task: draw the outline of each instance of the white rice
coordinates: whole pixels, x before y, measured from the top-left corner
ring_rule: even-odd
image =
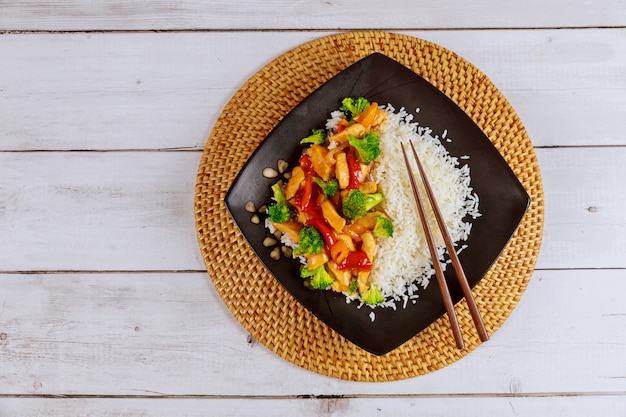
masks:
[[[469,166],[465,165],[460,166],[458,159],[451,156],[430,130],[412,122],[413,117],[403,109],[397,112],[391,105],[387,105],[388,118],[380,133],[381,154],[372,173],[373,179],[380,184],[386,198],[384,209],[392,219],[394,226],[393,238],[380,240],[369,282],[379,287],[386,300],[381,306],[396,308],[396,302],[400,301],[403,309],[409,301],[416,303],[418,287],[426,288],[434,272],[427,244],[416,207],[400,144],[412,141],[428,178],[452,239],[456,243],[467,239],[471,230],[470,220],[480,216],[478,209],[478,197],[471,188]],[[430,205],[425,204],[428,219],[442,260],[445,252],[445,246]],[[415,165],[416,181],[422,189],[421,194],[425,196],[417,168]],[[461,245],[457,250],[465,249]]]

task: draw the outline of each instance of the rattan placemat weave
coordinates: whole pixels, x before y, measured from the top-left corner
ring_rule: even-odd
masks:
[[[531,142],[520,120],[506,99],[483,73],[454,53],[430,42],[404,35],[381,32],[351,32],[317,39],[284,53],[261,69],[241,87],[227,104],[214,126],[206,145],[198,171],[195,200],[196,227],[200,248],[211,279],[228,308],[250,334],[278,355],[299,366],[329,376],[356,381],[390,381],[418,376],[441,368],[463,357],[480,344],[465,302],[458,303],[456,308],[467,346],[462,352],[456,348],[446,318],[442,317],[414,338],[386,355],[376,356],[357,347],[330,329],[299,304],[268,272],[245,241],[228,213],[224,203],[225,195],[235,177],[260,142],[293,107],[323,83],[356,61],[374,52],[380,52],[403,64],[432,83],[463,109],[488,136],[515,172],[531,198],[531,204],[517,231],[495,264],[473,291],[490,335],[501,326],[519,301],[528,284],[538,256],[543,232],[543,191],[538,162]]]

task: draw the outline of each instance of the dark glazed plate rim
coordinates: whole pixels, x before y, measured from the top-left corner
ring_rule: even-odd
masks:
[[[465,249],[459,255],[469,282],[472,287],[478,283],[498,257],[518,226],[530,202],[529,196],[504,159],[479,127],[448,97],[416,73],[383,54],[374,53],[353,64],[322,85],[290,111],[263,140],[234,180],[225,197],[226,207],[243,235],[261,261],[294,298],[323,322],[351,342],[376,356],[388,353],[416,335],[444,314],[445,310],[435,279],[420,293],[417,303],[397,303],[397,309],[360,307],[356,302],[347,303],[344,296],[330,291],[311,291],[304,286],[298,274],[299,261],[283,257],[277,262],[270,258],[271,249],[264,246],[263,241],[269,234],[264,226],[262,213],[260,225],[251,222],[252,213],[245,210],[246,203],[252,201],[257,208],[269,203],[271,195],[270,187],[277,179],[266,179],[262,174],[263,168],[270,167],[276,169],[278,160],[282,159],[294,166],[302,150],[298,141],[314,128],[323,128],[330,113],[338,108],[342,98],[350,96],[362,96],[382,104],[390,104],[397,109],[404,107],[420,125],[429,127],[435,135],[452,139],[439,139],[450,154],[457,157],[470,156],[459,161],[470,166],[471,184],[480,200],[479,209],[482,216],[472,221],[473,227]],[[463,296],[449,267],[446,274],[454,302],[459,301]],[[375,321],[370,318],[371,311],[375,311]]]

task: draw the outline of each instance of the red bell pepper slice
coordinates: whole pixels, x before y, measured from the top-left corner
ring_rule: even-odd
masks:
[[[360,271],[370,271],[372,268],[372,264],[369,258],[365,252],[359,250],[348,253],[347,257],[340,263],[337,266],[339,270],[356,269]]]
[[[313,180],[311,175],[306,175],[305,182],[302,193],[301,202],[300,201],[302,211],[307,211],[311,203],[312,197],[313,184]]]
[[[348,152],[346,156],[349,172],[349,183],[347,189],[349,190],[358,188],[363,181],[361,168],[359,163],[356,157],[353,152]]]
[[[304,154],[299,158],[299,163],[305,174],[305,183],[301,192],[295,202],[302,212],[308,212],[312,207],[315,204],[316,196],[314,195],[313,178],[316,175],[313,169],[311,160],[308,154]]]
[[[299,162],[299,163],[306,175],[307,175],[311,174],[313,170],[312,163],[312,162],[309,155],[305,154],[300,157]]]

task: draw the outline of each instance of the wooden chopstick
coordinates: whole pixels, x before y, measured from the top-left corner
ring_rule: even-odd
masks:
[[[468,282],[441,213],[422,165],[412,141],[409,141],[423,183],[440,230],[442,235],[456,275],[469,308],[470,312],[481,341],[487,341],[489,337],[477,307]],[[420,192],[415,181],[414,175],[403,144],[401,144],[406,166],[409,173],[411,184],[431,256],[441,293],[452,328],[453,333],[458,348],[462,349],[464,345],[460,329],[448,288],[438,257],[436,248],[426,216]]]
[[[413,191],[416,204],[419,212],[419,216],[421,220],[436,274],[437,280],[456,343],[458,349],[464,349],[464,342],[455,312],[454,307],[449,291],[439,260],[432,233],[428,224],[424,207],[419,190],[415,181],[414,175],[403,144],[401,143],[404,159],[409,175],[411,186]]]

